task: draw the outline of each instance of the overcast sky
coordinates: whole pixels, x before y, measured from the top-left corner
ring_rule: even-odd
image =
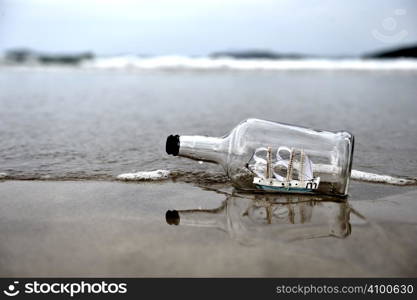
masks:
[[[279,52],[293,52],[320,55],[356,55],[364,52],[407,44],[417,43],[417,0],[310,0],[136,0],[0,0],[0,52],[10,48],[25,47],[43,51],[62,52],[92,51],[98,54],[111,55],[117,54],[192,55],[205,55],[218,50],[266,49]]]

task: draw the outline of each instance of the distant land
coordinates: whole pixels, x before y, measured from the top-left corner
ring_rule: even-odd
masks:
[[[209,55],[209,56],[213,58],[230,57],[237,59],[301,59],[306,58],[311,56],[293,53],[289,54],[278,53],[266,50],[245,50],[243,51],[227,51],[215,52]]]
[[[363,58],[398,58],[402,57],[411,58],[417,58],[417,45],[413,45],[413,46],[398,48],[382,51],[373,52],[368,54],[363,55]]]
[[[216,58],[227,57],[237,59],[270,59],[274,60],[285,59],[310,59],[314,58],[327,59],[359,58],[368,59],[379,59],[402,58],[417,58],[417,45],[411,45],[411,46],[372,52],[363,54],[363,55],[354,57],[350,56],[329,57],[308,55],[309,54],[285,53],[281,53],[265,50],[249,50],[223,51],[215,52],[209,55],[210,58]],[[12,49],[5,52],[4,59],[5,63],[20,64],[29,63],[52,64],[64,64],[75,65],[87,60],[92,60],[95,56],[92,52],[87,52],[64,54],[65,53],[58,54],[41,52],[28,49],[21,48],[17,49]],[[153,57],[148,55],[145,57]],[[145,56],[137,56],[141,58]]]
[[[231,57],[237,59],[294,59],[317,58],[328,58],[330,57],[316,56],[306,54],[288,53],[290,54],[271,52],[273,51],[255,50],[247,50],[243,51],[232,51],[214,52],[209,56],[214,58],[223,57]],[[417,45],[410,46],[367,53],[358,57],[341,56],[337,57],[331,57],[332,59],[347,58],[370,58],[374,59],[395,58],[417,58]]]
[[[89,60],[94,58],[94,54],[90,52],[74,53],[64,54],[66,53],[56,54],[40,52],[29,49],[18,48],[6,51],[4,58],[5,58],[6,62],[17,63],[29,63],[31,62],[45,64],[68,64],[73,65],[78,64],[85,60]]]

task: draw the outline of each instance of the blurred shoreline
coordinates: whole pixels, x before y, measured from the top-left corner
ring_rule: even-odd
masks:
[[[215,52],[206,56],[194,56],[172,55],[157,56],[147,55],[130,55],[98,56],[91,52],[71,53],[49,53],[26,49],[13,49],[6,51],[0,61],[0,66],[23,66],[27,67],[44,66],[75,66],[84,68],[105,69],[178,69],[217,70],[221,69],[242,70],[417,70],[417,45],[407,47],[377,51],[359,56],[348,56],[328,57],[289,53],[288,54],[262,50],[226,51]]]
[[[57,61],[45,63],[33,59],[23,63],[18,63],[6,60],[0,61],[0,68],[27,69],[41,69],[50,70],[56,68],[73,68],[89,70],[127,70],[131,71],[138,70],[166,70],[178,71],[182,70],[201,71],[220,71],[224,70],[239,71],[408,71],[413,73],[417,71],[417,59],[413,58],[379,59],[281,59],[277,60],[273,59],[248,59],[220,58],[200,57],[196,58],[180,56],[141,57],[133,56],[117,56],[113,57],[100,57],[89,59],[81,59],[76,63],[62,63]],[[65,59],[68,61],[77,59]]]

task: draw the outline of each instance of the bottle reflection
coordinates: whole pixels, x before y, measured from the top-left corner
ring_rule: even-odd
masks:
[[[241,243],[252,244],[265,240],[284,240],[288,241],[305,239],[330,237],[345,238],[351,234],[350,215],[351,210],[347,201],[338,199],[334,201],[317,197],[298,195],[258,195],[246,196],[239,195],[237,196],[228,196],[219,208],[210,209],[168,210],[166,214],[166,222],[171,225],[184,225],[198,227],[211,227],[227,232],[231,237]]]

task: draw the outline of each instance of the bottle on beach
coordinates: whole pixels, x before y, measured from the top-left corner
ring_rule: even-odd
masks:
[[[280,123],[256,119],[249,119],[242,122],[228,134],[222,137],[209,137],[196,135],[188,136],[171,135],[167,138],[166,149],[168,154],[184,157],[199,161],[213,162],[221,165],[235,187],[245,191],[284,193],[328,194],[342,196],[346,196],[348,192],[349,180],[351,169],[354,144],[354,139],[353,135],[345,131],[334,132],[317,130]]]

